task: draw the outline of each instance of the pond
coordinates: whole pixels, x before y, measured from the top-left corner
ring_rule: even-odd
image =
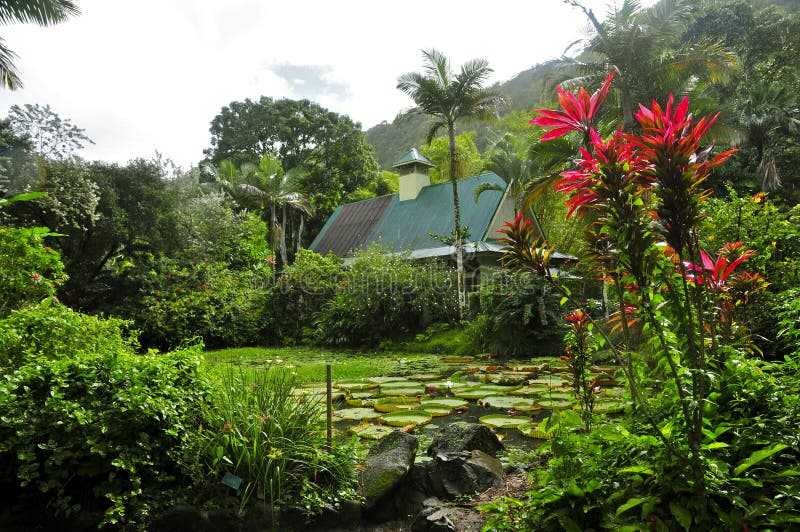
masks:
[[[422,435],[431,434],[438,428],[457,421],[477,422],[492,428],[508,446],[532,449],[552,435],[545,430],[542,423],[554,410],[569,409],[575,406],[567,365],[559,359],[552,358],[484,365],[474,358],[454,358],[442,357],[435,373],[416,373],[375,376],[351,380],[337,380],[333,375],[334,426],[338,435],[355,434],[366,440],[378,440],[397,428]],[[622,412],[625,406],[618,368],[610,367],[592,367],[590,376],[600,389],[594,410],[599,413],[612,414]],[[302,395],[320,398],[326,393],[324,383],[310,383],[299,390]]]

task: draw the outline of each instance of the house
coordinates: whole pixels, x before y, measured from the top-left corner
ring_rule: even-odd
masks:
[[[452,236],[454,224],[452,183],[448,182],[431,185],[428,170],[435,165],[415,149],[411,150],[392,165],[400,173],[399,192],[343,205],[337,208],[312,243],[310,249],[321,254],[332,253],[342,258],[373,243],[378,243],[389,250],[409,253],[411,259],[449,258],[455,262],[455,246],[446,244],[430,235]],[[504,222],[515,218],[514,205],[505,181],[494,173],[489,172],[458,180],[462,225],[469,232],[464,242],[464,261],[468,284],[477,284],[481,268],[498,266],[502,247],[497,240]],[[486,190],[475,200],[475,191],[483,185],[493,185],[497,190]]]

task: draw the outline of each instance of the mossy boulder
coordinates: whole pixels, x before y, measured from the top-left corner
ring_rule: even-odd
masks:
[[[433,441],[427,449],[426,454],[433,456],[442,453],[460,452],[478,450],[493,456],[499,451],[503,449],[503,445],[494,433],[489,428],[479,424],[463,422],[455,422],[446,426],[435,436]]]
[[[417,438],[409,434],[399,431],[394,431],[379,441],[379,443],[371,448],[358,475],[359,493],[364,499],[364,506],[370,508],[382,498],[391,492],[403,479],[408,473],[414,463],[418,446]]]

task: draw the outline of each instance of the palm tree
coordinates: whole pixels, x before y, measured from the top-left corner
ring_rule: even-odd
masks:
[[[312,214],[312,209],[309,202],[298,186],[299,181],[305,173],[304,168],[294,168],[284,172],[280,161],[274,156],[267,154],[262,157],[258,164],[245,163],[237,170],[231,161],[225,160],[215,169],[211,168],[221,187],[233,197],[240,205],[253,207],[261,211],[264,218],[269,212],[271,243],[273,251],[278,250],[281,262],[279,266],[288,264],[288,256],[286,242],[287,209],[291,207],[299,211],[301,218],[297,239],[302,240],[303,216]],[[278,208],[282,211],[281,223],[278,220]]]
[[[6,25],[14,22],[27,23],[34,23],[44,27],[62,22],[70,16],[76,16],[80,14],[79,9],[72,0],[1,0],[0,5],[0,25]],[[4,40],[0,37],[0,83],[7,88],[13,90],[23,87],[13,62],[16,54],[5,45]]]
[[[718,43],[710,41],[681,42],[681,38],[691,19],[692,11],[697,3],[692,0],[660,0],[648,8],[642,8],[638,0],[624,0],[609,11],[605,21],[601,23],[591,9],[586,8],[579,0],[564,0],[569,4],[582,10],[591,23],[593,34],[579,59],[561,59],[554,66],[571,78],[561,83],[563,87],[599,85],[608,72],[616,71],[615,86],[624,129],[629,131],[635,128],[634,106],[655,99],[664,102],[670,93],[690,96],[694,103],[704,100],[710,84],[724,80],[736,67],[735,55]]]
[[[456,146],[456,123],[465,120],[490,120],[497,117],[498,106],[505,102],[503,97],[494,90],[484,88],[483,84],[488,78],[492,71],[485,59],[474,59],[462,65],[458,73],[453,73],[448,59],[439,51],[433,49],[428,51],[423,51],[423,72],[413,72],[402,75],[398,79],[397,88],[412,98],[415,105],[406,116],[421,114],[430,116],[433,120],[428,130],[426,141],[429,145],[440,130],[445,129],[448,135],[451,161],[449,175],[453,190],[454,216],[454,231],[456,239],[456,257],[457,265],[459,310],[462,318],[465,306],[465,289],[463,255],[463,239],[458,191],[458,169]]]

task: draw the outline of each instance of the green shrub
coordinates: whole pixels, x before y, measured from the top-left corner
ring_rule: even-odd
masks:
[[[46,227],[22,228],[0,227],[0,317],[31,302],[38,302],[45,298],[55,296],[57,287],[63,283],[66,277],[59,253],[44,244],[44,239],[52,235]]]
[[[313,317],[322,307],[324,303],[332,298],[341,288],[341,284],[345,278],[345,271],[341,259],[331,254],[323,256],[309,250],[301,249],[295,257],[295,261],[284,269],[276,284],[270,292],[269,303],[269,328],[272,336],[282,342],[304,339],[307,335],[303,330],[313,325]]]
[[[376,345],[388,339],[395,339],[423,330],[429,323],[454,321],[458,317],[454,276],[454,271],[450,268],[437,263],[412,263],[402,256],[390,253],[377,246],[373,246],[353,256],[346,272],[346,279],[340,284],[339,293],[324,303],[315,318],[318,340],[327,345]]]
[[[470,333],[482,350],[508,356],[556,354],[562,350],[565,330],[561,317],[562,311],[559,304],[560,295],[549,287],[545,280],[531,272],[522,272],[512,273],[504,271],[496,271],[491,277],[487,276],[482,280],[480,290],[480,305],[481,311],[471,327]]]
[[[301,498],[321,498],[343,491],[352,491],[354,461],[351,446],[338,444],[329,452],[325,451],[326,431],[324,420],[324,404],[319,396],[298,396],[295,389],[296,381],[295,375],[285,368],[271,368],[252,372],[230,369],[224,376],[206,413],[206,427],[200,434],[206,463],[220,478],[227,471],[245,480],[242,486],[242,506],[246,505],[252,494],[261,494],[270,505],[296,503]]]
[[[717,372],[707,409],[702,447],[707,454],[709,466],[706,475],[709,515],[700,516],[701,503],[692,491],[690,466],[668,450],[658,438],[645,432],[642,426],[628,419],[596,424],[592,432],[575,432],[582,422],[578,414],[570,411],[562,413],[556,436],[537,450],[547,465],[534,471],[533,483],[524,500],[503,497],[483,509],[489,513],[489,526],[496,530],[577,530],[587,523],[604,530],[695,530],[705,518],[709,530],[787,530],[800,522],[800,491],[796,481],[800,459],[797,451],[800,441],[796,428],[799,403],[797,378],[783,373],[782,367],[751,360],[731,359]],[[649,398],[651,409],[657,416],[662,431],[669,436],[680,452],[685,452],[674,433],[679,430],[674,421],[678,404],[674,394],[661,392]]]
[[[221,262],[204,262],[183,264],[165,257],[158,257],[144,262],[129,274],[129,283],[137,288],[137,295],[116,310],[122,317],[132,320],[141,332],[140,339],[143,345],[164,348],[172,348],[191,338],[200,337],[207,347],[216,348],[256,345],[264,342],[266,333],[264,315],[268,292],[269,274],[232,270]]]
[[[135,335],[127,334],[126,330],[130,323],[119,319],[105,319],[76,312],[65,306],[48,299],[37,305],[32,305],[13,312],[4,319],[0,320],[0,367],[14,369],[36,357],[58,359],[96,353],[133,353],[138,346]]]
[[[185,462],[184,448],[198,421],[198,413],[207,393],[207,385],[198,373],[200,348],[192,348],[165,355],[134,355],[127,353],[84,354],[61,359],[40,358],[7,375],[0,385],[0,460],[3,466],[0,471],[11,470],[23,488],[38,491],[46,495],[51,509],[61,515],[93,515],[99,524],[142,527],[149,513],[166,491],[177,486],[182,480],[181,464]]]

